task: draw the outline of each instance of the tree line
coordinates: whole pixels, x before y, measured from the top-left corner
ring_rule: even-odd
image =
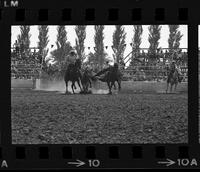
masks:
[[[60,71],[64,71],[68,60],[68,55],[71,49],[73,48],[68,40],[66,27],[62,25],[57,27],[56,49],[51,52],[51,56],[57,61]],[[98,70],[102,69],[104,63],[107,58],[107,55],[105,51],[103,42],[104,38],[104,25],[95,25],[94,27],[95,33],[94,38],[95,46],[94,53],[91,52],[87,57],[87,63],[92,63]],[[125,40],[126,38],[126,33],[123,25],[116,25],[113,35],[113,43],[112,48],[114,53],[113,57],[116,62],[120,63],[124,63],[124,53],[126,46]],[[158,51],[159,47],[160,34],[162,26],[160,25],[150,25],[148,28],[149,33],[148,40],[150,44],[148,52],[150,54],[149,58],[149,62],[155,61],[155,55]],[[37,46],[38,50],[38,54],[41,60],[40,60],[43,65],[47,65],[45,59],[48,53],[47,46],[49,42],[49,35],[48,37],[49,28],[47,25],[38,26],[39,33]],[[76,25],[75,28],[76,35],[75,42],[76,44],[74,48],[76,49],[78,55],[83,62],[86,58],[84,42],[86,38],[86,25]],[[172,53],[179,50],[180,41],[183,36],[179,30],[179,25],[168,25],[169,29],[169,37],[168,39],[169,53],[173,54]],[[23,45],[24,52],[29,55],[30,51],[30,36],[31,38],[30,30],[30,26],[20,26],[20,33],[17,37],[17,41],[19,45]],[[132,55],[132,60],[140,50],[141,41],[142,37],[143,29],[142,25],[133,25],[133,33],[134,33],[131,44],[132,48]]]

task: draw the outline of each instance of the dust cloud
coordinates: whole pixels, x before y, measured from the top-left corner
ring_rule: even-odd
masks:
[[[54,80],[49,80],[40,79],[36,80],[36,85],[35,90],[40,91],[56,91],[61,93],[65,93],[66,89],[65,87],[65,83],[64,81]],[[92,88],[88,89],[92,91],[92,94],[108,94],[109,92],[109,91],[104,89],[94,88],[96,87],[95,83],[93,86],[92,84]],[[77,83],[75,83],[76,86],[75,93],[79,93],[80,91],[80,89]],[[68,91],[72,93],[71,84],[71,82],[68,82]]]

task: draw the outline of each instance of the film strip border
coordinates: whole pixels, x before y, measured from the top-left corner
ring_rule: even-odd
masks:
[[[198,168],[200,163],[198,158],[199,154],[195,148],[189,147],[185,145],[173,146],[157,145],[159,146],[151,145],[136,145],[132,146],[128,145],[107,145],[103,147],[99,145],[91,145],[55,146],[46,146],[28,146],[24,147],[22,146],[18,146],[10,148],[6,147],[5,149],[0,148],[0,154],[1,166],[10,167],[14,169],[39,168],[142,168],[146,167],[161,168],[165,167],[174,168],[185,168],[187,167]]]
[[[15,14],[13,19],[12,19],[15,23],[16,24],[20,22],[24,22],[28,21],[32,23],[36,22],[49,23],[49,21],[56,21],[56,18],[61,21],[58,22],[68,22],[65,24],[73,24],[74,22],[73,18],[72,17],[72,12],[73,10],[69,8],[61,10],[61,14],[56,16],[53,14],[56,12],[46,9],[42,9],[34,11],[27,10],[23,9],[16,9]],[[107,14],[107,24],[111,24],[114,22],[120,21],[121,24],[123,20],[119,20],[119,9],[115,8],[112,9],[108,9]],[[95,21],[96,17],[94,8],[90,8],[85,10],[84,14],[84,22],[87,22],[89,24],[90,24]],[[165,9],[163,8],[156,8],[154,12],[155,13],[154,17],[154,21],[157,21],[161,23],[165,23]],[[136,8],[131,10],[131,14],[130,15],[131,17],[130,22],[135,22],[139,21],[138,22],[142,20],[142,9],[140,8]],[[179,8],[178,11],[177,18],[180,22],[184,22],[183,23],[188,21],[188,9],[186,8]],[[0,10],[0,20],[4,19],[3,18],[3,10]],[[83,22],[81,20],[77,22],[79,23]],[[124,21],[124,23],[126,23],[130,21]],[[32,17],[35,16],[34,18]]]
[[[142,22],[143,24],[148,23],[178,23],[176,22],[182,23],[200,22],[200,17],[196,14],[198,14],[198,6],[195,2],[191,3],[188,1],[178,0],[172,1],[174,0],[165,1],[153,0],[149,1],[143,0],[127,0],[123,1],[119,0],[110,0],[109,2],[105,0],[99,1],[86,0],[84,1],[74,1],[70,0],[66,1],[59,1],[59,4],[55,1],[49,1],[45,0],[41,2],[39,0],[33,1],[28,2],[23,0],[0,0],[0,21],[4,20],[4,21],[8,22],[8,17],[15,24],[19,24],[20,22],[27,23],[35,23],[39,24],[43,23],[50,24],[50,23],[75,24],[79,23],[90,24],[96,23],[103,24],[112,24],[116,23],[129,24],[133,22],[138,23]],[[9,12],[8,16],[5,14]]]
[[[29,20],[33,22],[37,21],[38,22],[49,22],[49,21],[57,19],[59,22],[59,20],[63,22],[70,22],[74,21],[73,18],[73,9],[69,8],[62,9],[55,15],[56,11],[50,10],[49,9],[29,10],[22,8],[15,10],[14,18],[12,18],[13,21],[18,22],[25,22]],[[120,18],[120,9],[116,8],[111,8],[106,11],[107,15],[106,17],[107,21],[112,22],[121,21]],[[84,22],[93,22],[97,20],[96,15],[97,17],[96,10],[93,8],[87,8],[82,14]],[[165,14],[166,9],[164,8],[155,8],[152,12],[154,21],[162,22],[166,22],[166,12]],[[140,8],[134,8],[130,10],[129,15],[130,19],[129,20],[133,22],[140,21],[143,19],[143,10]],[[184,22],[188,21],[188,8],[178,8],[175,14],[176,14],[174,18],[177,21]],[[0,9],[0,20],[3,20],[3,14],[4,10]],[[81,22],[81,20],[77,22]]]
[[[198,69],[198,62],[197,58],[189,58],[189,99],[188,140],[188,144],[184,145],[113,145],[96,145],[92,146],[86,145],[75,145],[65,146],[49,145],[13,146],[9,146],[11,143],[10,115],[0,115],[0,122],[4,121],[0,127],[3,128],[2,139],[2,146],[0,149],[0,163],[4,164],[4,160],[13,168],[29,168],[33,167],[40,168],[58,168],[62,167],[77,168],[72,163],[80,161],[87,164],[79,166],[88,168],[97,166],[99,161],[99,167],[104,167],[112,168],[116,167],[123,168],[166,167],[190,167],[197,168],[195,161],[199,164],[199,159],[198,117],[198,90],[196,81],[198,81],[198,74],[195,69]],[[55,1],[43,1],[43,3],[36,1],[19,1],[18,7],[3,7],[1,0],[0,13],[0,26],[0,33],[3,38],[8,38],[10,29],[10,25],[21,24],[63,24],[67,25],[74,24],[188,24],[189,39],[188,48],[189,57],[198,57],[198,25],[200,22],[200,16],[198,16],[198,4],[192,3],[185,1],[178,0],[174,1],[161,1],[155,0],[151,1],[137,0],[123,0],[123,4],[120,0],[110,0],[110,2],[102,1],[97,2],[93,1],[76,2],[70,0],[65,2],[55,3]],[[4,52],[10,52],[10,41],[6,42],[1,42]],[[93,161],[94,165],[89,165],[93,162],[88,160],[99,160]],[[71,162],[71,165],[66,163]]]

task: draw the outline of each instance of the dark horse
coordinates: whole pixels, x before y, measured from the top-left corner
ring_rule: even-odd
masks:
[[[74,93],[75,93],[74,91],[74,87],[76,90],[75,82],[77,82],[80,89],[82,92],[81,83],[80,85],[81,75],[81,71],[80,73],[81,67],[81,60],[79,59],[77,59],[74,64],[69,64],[65,73],[64,79],[66,86],[66,90],[65,94],[69,93],[68,90],[68,82],[71,81],[72,83],[71,87],[73,92]]]
[[[100,81],[105,82],[107,83],[109,90],[109,94],[112,94],[112,90],[111,92],[113,85],[114,87],[116,81],[118,84],[118,88],[119,92],[121,89],[121,85],[122,73],[120,71],[117,63],[115,63],[114,66],[111,66],[97,73],[94,77],[96,77],[102,75],[104,73],[106,73],[103,78],[98,78]]]

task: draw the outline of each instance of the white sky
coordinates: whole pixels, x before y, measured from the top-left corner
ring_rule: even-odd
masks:
[[[104,50],[107,52],[109,57],[112,57],[113,52],[111,47],[112,43],[112,36],[115,29],[115,25],[105,25],[104,34],[104,46],[108,46],[108,48]],[[94,52],[93,46],[94,47],[95,46],[94,41],[94,25],[88,25],[86,28],[85,51],[87,55],[90,52]],[[48,45],[49,51],[51,51],[56,48],[55,41],[56,43],[57,29],[56,31],[57,26],[55,25],[50,25],[49,27],[49,31],[48,35],[49,37],[49,41]],[[131,48],[130,43],[132,42],[133,34],[133,25],[124,25],[126,34],[126,44],[127,44],[124,55],[126,56],[127,54],[131,52]],[[168,46],[169,30],[168,25],[162,25],[161,33],[161,37],[159,41],[159,47],[164,48],[168,48]],[[180,42],[180,48],[188,48],[188,29],[187,25],[180,25],[179,29],[183,35],[183,36]],[[38,31],[38,25],[32,25],[30,29],[31,38],[30,39],[31,43],[30,44],[31,47],[37,47],[38,37],[39,32]],[[72,46],[75,46],[75,42],[76,34],[74,28],[76,27],[73,25],[66,25],[67,37],[68,41],[70,42]],[[149,32],[148,31],[148,26],[150,25],[143,25],[143,30],[141,48],[147,48],[149,47],[148,36]],[[19,26],[12,26],[11,29],[11,45],[12,47],[14,43],[17,38],[17,35],[20,34],[20,30]],[[54,45],[53,49],[50,45]],[[90,47],[90,50],[87,48]],[[200,37],[199,35],[199,39],[200,41]],[[48,57],[50,54],[49,52]]]

